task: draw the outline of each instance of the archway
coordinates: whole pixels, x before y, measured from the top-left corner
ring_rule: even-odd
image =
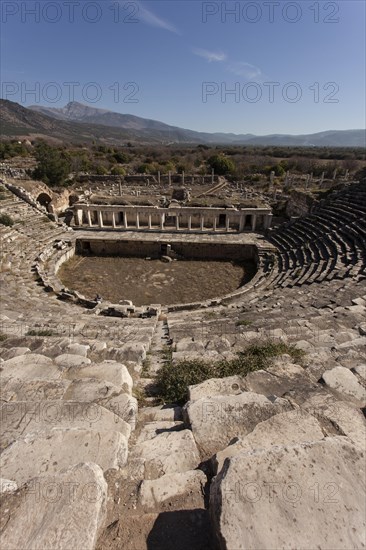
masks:
[[[51,212],[53,210],[50,208],[50,204],[52,200],[52,199],[47,193],[43,192],[38,195],[37,200],[40,204],[46,208],[48,212]]]

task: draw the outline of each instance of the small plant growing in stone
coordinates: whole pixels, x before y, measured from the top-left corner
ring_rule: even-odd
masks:
[[[8,214],[4,213],[0,213],[0,224],[10,227],[14,225],[14,221]]]
[[[209,363],[202,360],[184,360],[176,363],[168,362],[159,370],[156,379],[156,383],[160,390],[160,395],[162,402],[171,403],[184,403],[188,398],[188,386],[201,383],[211,378],[222,378],[235,375],[245,376],[250,372],[258,370],[264,370],[270,367],[274,358],[284,354],[289,354],[295,362],[299,362],[304,355],[304,352],[284,343],[268,340],[268,341],[251,344],[242,351],[238,353],[235,359],[228,361],[222,361],[215,363]]]

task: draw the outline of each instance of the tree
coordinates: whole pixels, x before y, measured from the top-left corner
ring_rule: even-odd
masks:
[[[216,175],[224,175],[235,172],[235,165],[233,161],[224,155],[220,154],[212,155],[208,160],[208,165],[214,170]]]
[[[37,161],[37,166],[33,172],[33,177],[38,180],[42,180],[47,184],[51,186],[63,185],[67,179],[71,168],[71,164],[68,158],[59,150],[50,146],[46,142],[41,142],[36,145],[35,152],[35,157]]]

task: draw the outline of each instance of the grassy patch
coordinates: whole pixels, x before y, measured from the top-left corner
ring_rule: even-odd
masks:
[[[1,213],[0,216],[0,224],[10,227],[14,225],[14,221],[9,215],[5,213]]]
[[[47,329],[48,330],[29,330],[26,334],[26,336],[42,336],[40,337],[49,336],[54,336],[57,334],[51,330]]]
[[[198,384],[211,378],[222,378],[235,375],[245,376],[250,372],[268,368],[272,363],[274,358],[284,354],[289,354],[292,358],[294,362],[299,362],[303,356],[304,352],[284,343],[280,343],[271,341],[267,341],[250,345],[242,351],[238,353],[236,358],[230,361],[222,361],[215,363],[209,363],[199,360],[190,360],[182,361],[173,365],[170,361],[159,370],[156,380],[160,390],[160,396],[163,401],[169,403],[184,403],[188,398],[188,386]]]
[[[3,333],[0,333],[0,342],[4,342],[7,338],[7,335]]]

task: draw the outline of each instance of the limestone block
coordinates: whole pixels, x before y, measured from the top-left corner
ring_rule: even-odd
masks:
[[[264,548],[268,550],[289,549],[307,550],[313,548],[341,550],[363,548],[366,517],[365,500],[365,473],[363,453],[344,437],[334,437],[311,443],[275,447],[255,452],[243,452],[228,460],[219,474],[213,481],[210,492],[210,510],[214,529],[220,542],[220,547],[229,550],[242,550],[250,548]]]
[[[316,418],[305,412],[296,410],[278,414],[258,424],[253,431],[241,439],[216,454],[212,461],[215,473],[219,472],[223,466],[225,459],[235,456],[243,451],[249,452],[259,450],[268,449],[272,446],[281,445],[292,445],[305,442],[311,442],[324,439],[324,435],[320,425]]]
[[[17,497],[6,506],[3,513],[5,527],[2,534],[1,546],[2,550],[27,549],[31,550],[48,549],[68,550],[73,549],[93,550],[97,541],[98,531],[103,524],[106,512],[107,485],[100,467],[92,463],[81,463],[52,476],[43,476],[35,478],[25,486]]]
[[[70,401],[52,401],[36,402],[20,401],[2,404],[0,411],[0,424],[1,448],[5,448],[14,441],[28,434],[47,431],[55,427],[64,428],[78,428],[99,431],[120,431],[126,438],[130,437],[131,427],[126,422],[103,407],[94,403],[90,403]]]
[[[104,362],[96,364],[85,365],[78,368],[72,368],[64,373],[64,377],[68,379],[74,379],[93,378],[110,382],[122,390],[127,393],[131,393],[133,384],[132,379],[125,365],[112,361],[104,361]]]
[[[364,404],[366,400],[366,389],[361,386],[356,377],[349,369],[339,366],[327,371],[323,375],[323,380],[328,387],[335,390],[345,398],[352,398]]]
[[[51,359],[45,356],[36,354],[27,354],[25,355],[17,356],[2,363],[1,368],[1,379],[3,380],[11,378],[15,378],[26,381],[27,380],[46,380],[61,379],[61,373]]]
[[[357,366],[352,369],[364,380],[366,381],[366,364],[362,364]]]
[[[15,481],[7,479],[1,478],[0,479],[0,494],[7,493],[15,492],[18,488],[17,484]]]
[[[154,437],[140,443],[136,449],[139,457],[144,464],[144,479],[156,479],[166,474],[189,471],[196,468],[200,462],[200,458],[197,447],[192,434],[190,430],[181,430],[179,431],[167,431],[160,433]]]
[[[219,451],[224,449],[234,437],[243,437],[253,430],[256,425],[276,414],[293,409],[286,400],[278,399],[272,402],[264,396],[253,392],[245,392],[237,395],[205,397],[187,404],[186,411],[193,435],[201,454],[202,460],[207,459]]]
[[[18,356],[25,355],[32,352],[31,351],[30,349],[26,347],[15,347],[6,351],[1,355],[5,362],[5,360],[11,359]]]
[[[188,508],[189,501],[202,496],[207,479],[204,473],[200,470],[194,470],[185,472],[172,474],[167,474],[155,480],[144,480],[141,485],[140,489],[139,498],[140,503],[144,508],[157,510],[158,505],[180,497],[184,497],[184,503]]]
[[[85,357],[87,357],[88,352],[91,346],[87,345],[83,345],[75,343],[72,344],[68,345],[66,349],[67,353],[78,355]]]
[[[119,469],[127,463],[128,445],[127,437],[116,431],[100,432],[94,430],[53,428],[46,433],[37,433],[29,434],[10,445],[0,456],[0,470],[4,476],[14,479],[19,486],[38,475],[52,475],[67,467],[83,462],[92,462],[98,464],[104,472],[109,469]]]
[[[7,402],[14,401],[32,401],[55,400],[62,399],[62,398],[71,382],[67,380],[25,380],[25,381],[15,378],[7,379],[1,386],[1,399]]]
[[[245,391],[246,387],[245,380],[239,376],[230,376],[232,377],[218,378],[212,378],[196,385],[189,386],[189,400],[194,401],[204,397],[209,397],[217,395],[237,395]]]
[[[139,419],[143,422],[162,421],[169,421],[171,422],[176,421],[180,421],[183,419],[181,407],[175,406],[160,406],[156,407],[147,407],[142,409],[139,415]]]
[[[188,352],[192,351],[197,352],[204,352],[205,348],[203,342],[199,340],[192,340],[192,338],[183,338],[176,343],[176,351],[179,352]]]
[[[54,359],[56,364],[59,368],[66,369],[75,367],[79,367],[83,365],[87,365],[91,363],[91,360],[86,357],[79,355],[66,353],[58,356]]]

